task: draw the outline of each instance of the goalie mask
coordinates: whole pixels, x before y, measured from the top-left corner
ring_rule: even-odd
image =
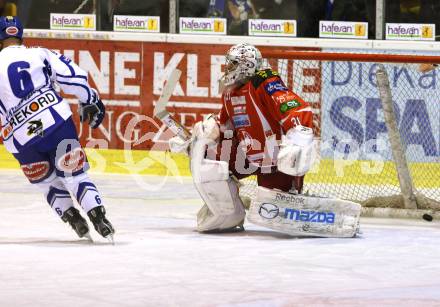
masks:
[[[262,57],[260,52],[257,48],[252,45],[246,44],[239,44],[231,47],[226,56],[226,65],[225,74],[223,79],[224,85],[228,86],[239,83],[244,83],[247,79],[251,77],[260,69],[262,61]]]

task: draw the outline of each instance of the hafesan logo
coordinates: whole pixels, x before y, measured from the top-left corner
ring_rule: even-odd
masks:
[[[60,30],[64,29],[73,30],[81,30],[94,31],[96,28],[96,15],[92,14],[66,14],[50,13],[50,29]]]
[[[435,24],[421,24],[399,23],[387,23],[385,28],[386,38],[388,40],[419,40],[426,41],[435,40]]]
[[[364,39],[368,39],[368,23],[364,22],[356,22],[334,21],[325,21],[321,20],[319,26],[319,36],[323,38],[341,38]]]
[[[143,32],[160,33],[160,16],[141,16],[119,15],[114,15],[113,20],[113,30],[123,32]]]
[[[222,18],[201,18],[181,17],[179,24],[180,25],[179,30],[180,33],[197,34],[212,34],[219,35],[226,34],[226,19]]]
[[[249,33],[247,34],[254,36],[277,36],[296,37],[296,20],[283,20],[261,19],[249,19],[248,23]]]

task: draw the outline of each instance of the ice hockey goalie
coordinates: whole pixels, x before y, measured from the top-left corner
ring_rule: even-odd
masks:
[[[184,141],[178,137],[170,138],[170,149],[175,152],[186,152],[190,146],[191,170],[196,187],[205,203],[198,215],[198,231],[203,232],[233,231],[242,230],[245,212],[236,181],[252,175],[256,175],[259,189],[253,200],[248,217],[251,222],[283,232],[295,235],[342,236],[353,236],[356,226],[346,235],[337,234],[336,228],[344,223],[339,217],[326,219],[327,213],[336,214],[335,203],[325,207],[323,200],[318,207],[313,200],[301,201],[304,175],[309,171],[317,155],[313,129],[313,114],[310,105],[286,86],[276,71],[262,68],[262,56],[257,48],[248,44],[240,44],[232,47],[227,53],[225,73],[222,82],[224,86],[221,112],[217,115],[212,115],[195,124],[193,131],[193,138],[189,141]],[[276,216],[270,218],[263,212],[269,199]],[[301,217],[302,212],[308,212],[309,216],[321,216],[320,221]],[[354,204],[354,224],[359,217],[358,206]],[[299,213],[292,217],[292,209]],[[282,200],[292,200],[291,204]]]

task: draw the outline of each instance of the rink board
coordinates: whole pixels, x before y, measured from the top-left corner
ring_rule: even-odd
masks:
[[[89,161],[91,165],[92,172],[97,173],[112,173],[145,175],[176,176],[190,176],[189,165],[189,159],[184,155],[161,151],[153,151],[133,150],[129,151],[110,149],[93,149],[87,148],[86,150]],[[354,183],[358,185],[373,186],[380,184],[383,185],[398,186],[396,171],[393,163],[385,161],[378,165],[374,165],[372,161],[365,161],[353,160],[349,161],[324,159],[309,172],[306,177],[306,183],[317,184],[341,184]],[[434,188],[438,187],[438,182],[425,174],[431,174],[436,175],[440,173],[440,164],[436,163],[411,163],[410,168],[412,171],[413,179],[418,188]],[[3,145],[0,145],[0,169],[18,169],[19,167],[13,156],[6,151]]]

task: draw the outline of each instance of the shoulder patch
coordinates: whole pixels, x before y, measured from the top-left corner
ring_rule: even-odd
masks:
[[[280,106],[280,112],[284,114],[285,113],[290,110],[293,109],[299,108],[301,106],[301,102],[297,99],[293,99],[293,100],[286,102],[282,103]]]
[[[279,79],[266,83],[264,87],[266,92],[271,96],[275,93],[278,92],[283,92],[288,91],[288,89],[283,83],[280,79]]]
[[[256,73],[251,79],[251,81],[254,87],[256,88],[260,85],[267,79],[274,76],[279,76],[278,72],[274,71],[271,69],[264,69],[266,70],[261,70]]]

